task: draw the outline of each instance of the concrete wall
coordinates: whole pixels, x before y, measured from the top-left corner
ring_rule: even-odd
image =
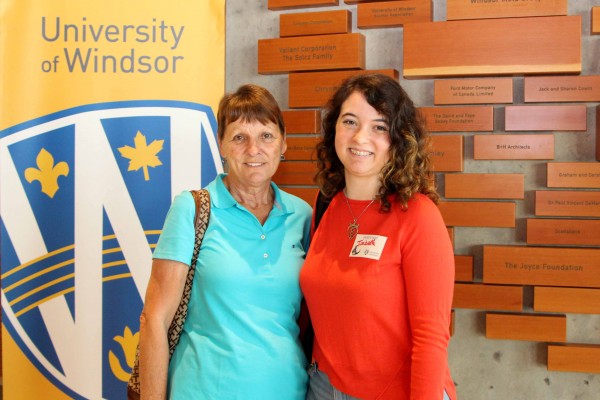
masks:
[[[572,399],[585,400],[600,399],[600,375],[548,371],[546,367],[546,343],[485,339],[485,311],[456,309],[455,332],[451,342],[449,354],[452,372],[461,400],[502,399]],[[341,0],[339,6],[334,7],[281,11],[269,11],[266,0],[226,0],[226,91],[233,91],[241,84],[252,82],[266,87],[276,96],[283,110],[288,108],[288,75],[257,75],[257,39],[279,37],[279,14],[285,13],[334,9],[350,9],[353,14],[353,32],[362,32],[367,38],[367,69],[397,69],[402,76],[403,57],[402,52],[403,28],[395,28],[360,30],[356,28],[356,6],[348,5]],[[493,228],[455,228],[455,254],[474,256],[475,280],[480,282],[482,275],[482,244],[525,244],[525,219],[534,216],[534,191],[545,189],[546,161],[473,161],[473,135],[465,133],[465,172],[476,173],[525,173],[525,200],[517,200],[517,225],[515,229]],[[587,103],[588,132],[555,132],[555,161],[595,161],[595,109],[598,103]],[[600,35],[590,36],[590,10],[592,6],[600,6],[600,1],[569,0],[568,15],[582,15],[582,49],[583,75],[600,75]],[[600,315],[567,314],[567,341],[574,343],[600,343]],[[418,106],[433,106],[433,79],[406,80],[401,78],[400,82]],[[514,104],[523,104],[523,77],[513,77]],[[445,21],[446,1],[434,0],[434,21]],[[503,106],[496,106],[495,128],[502,127]],[[530,292],[526,287],[526,312],[531,311],[532,303]]]

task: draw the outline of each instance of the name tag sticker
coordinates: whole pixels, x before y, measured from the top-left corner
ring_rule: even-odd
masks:
[[[387,237],[377,235],[359,234],[356,237],[349,256],[351,257],[370,258],[370,259],[379,260],[383,251],[384,246],[387,240]]]

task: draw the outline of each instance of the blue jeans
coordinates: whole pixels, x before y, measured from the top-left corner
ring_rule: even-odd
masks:
[[[306,398],[306,400],[360,400],[360,399],[346,394],[338,390],[332,386],[327,375],[323,371],[319,370],[316,361],[308,367],[309,381],[309,386]],[[444,390],[443,400],[450,400],[445,391]]]

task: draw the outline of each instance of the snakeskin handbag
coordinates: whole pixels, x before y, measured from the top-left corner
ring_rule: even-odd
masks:
[[[196,210],[195,215],[195,243],[191,263],[188,272],[181,300],[170,326],[168,332],[169,357],[171,357],[179,340],[187,314],[196,264],[202,240],[207,229],[210,213],[210,195],[206,189],[191,191],[195,201]],[[140,400],[139,359],[139,345],[138,343],[134,364],[132,368],[132,372],[127,387],[127,396],[128,400]]]

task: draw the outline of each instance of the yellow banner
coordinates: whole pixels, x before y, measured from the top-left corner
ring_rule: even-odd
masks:
[[[0,129],[53,112],[88,103],[127,100],[152,99],[189,101],[209,105],[215,109],[224,90],[225,57],[224,42],[224,0],[168,2],[164,1],[120,0],[90,1],[3,0],[1,18],[1,91],[2,109]]]
[[[91,1],[1,0],[0,11],[0,239],[1,248],[3,399],[124,399],[126,381],[131,370],[139,326],[139,318],[149,274],[152,252],[171,200],[179,191],[203,186],[223,170],[216,143],[216,109],[224,91],[225,57],[225,0],[185,0],[174,2],[130,0]]]

